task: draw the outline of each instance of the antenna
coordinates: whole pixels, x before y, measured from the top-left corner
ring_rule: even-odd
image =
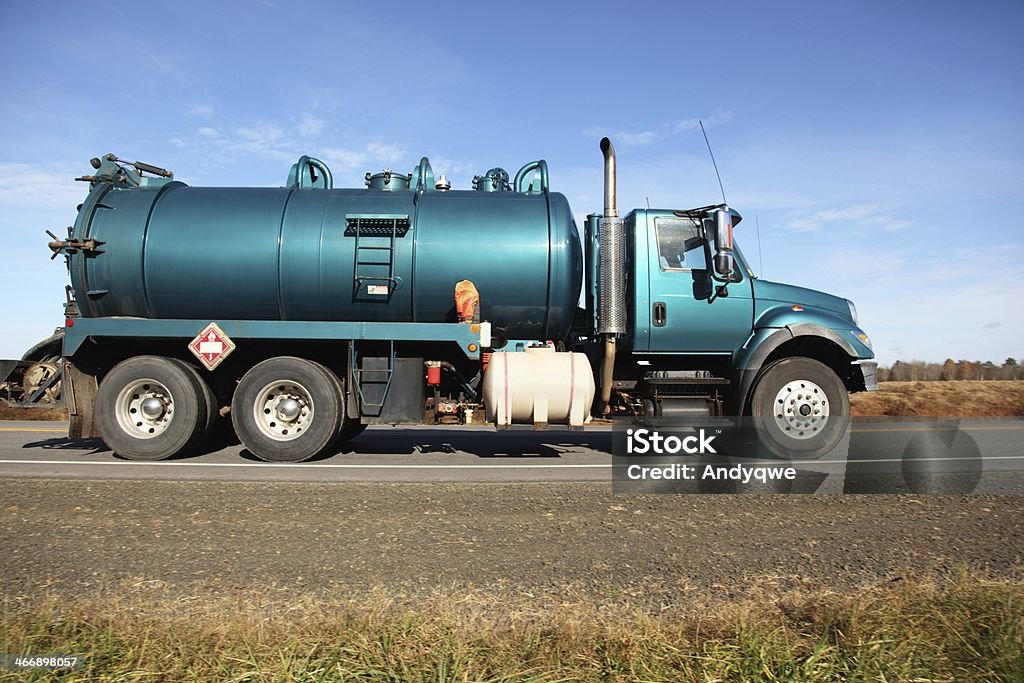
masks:
[[[755,222],[758,247],[760,276],[762,278],[764,277],[763,258],[761,248],[761,243],[759,225],[759,216],[755,214]]]
[[[649,197],[645,195],[645,199],[647,204],[647,209],[650,210],[650,204]]]
[[[698,120],[703,135],[712,161],[714,166],[722,194],[723,204],[727,204],[724,188],[714,155],[707,135],[701,120]]]

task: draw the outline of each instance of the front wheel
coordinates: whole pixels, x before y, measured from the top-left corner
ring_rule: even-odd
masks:
[[[343,402],[338,379],[324,366],[309,360],[292,357],[278,357],[261,362],[246,373],[237,386],[232,401],[231,416],[236,433],[243,445],[256,457],[270,462],[299,462],[318,455],[332,445],[337,438],[341,425]]]
[[[751,401],[751,409],[754,425],[758,438],[765,447],[780,457],[795,459],[815,459],[832,450],[844,438],[850,419],[850,407],[847,389],[834,371],[819,361],[807,358],[787,358],[772,364],[762,372],[756,383]]]

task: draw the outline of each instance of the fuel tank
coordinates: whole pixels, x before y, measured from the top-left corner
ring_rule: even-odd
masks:
[[[578,232],[565,196],[548,190],[546,164],[528,165],[541,182],[518,181],[502,191],[438,191],[426,158],[411,176],[367,176],[367,189],[341,189],[293,186],[281,188],[190,187],[177,181],[135,186],[96,178],[69,237],[94,246],[67,254],[71,280],[84,317],[125,316],[168,319],[431,322],[456,322],[453,292],[457,282],[470,279],[479,290],[481,319],[489,321],[512,339],[557,340],[566,338],[576,309],[582,280],[583,258]]]

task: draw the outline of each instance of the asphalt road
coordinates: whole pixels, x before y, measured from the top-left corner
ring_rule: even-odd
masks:
[[[526,427],[500,432],[489,427],[433,428],[387,427],[371,428],[327,457],[304,463],[265,463],[254,458],[242,446],[215,439],[201,455],[153,463],[125,461],[114,454],[98,439],[73,441],[66,439],[66,422],[0,422],[0,477],[167,480],[368,482],[610,482],[612,478],[612,428],[598,425],[579,432],[557,427],[545,432]],[[899,475],[908,447],[919,457],[957,470],[964,462],[978,468],[977,492],[1024,494],[1024,422],[1002,421],[998,422],[855,424],[849,436],[834,452],[816,461],[795,463],[802,477],[798,485],[787,490],[794,492],[842,493],[850,459],[855,457],[861,469],[893,473],[893,481],[886,491],[909,492]]]
[[[65,423],[0,422],[0,477],[29,477],[83,479],[130,479],[248,481],[391,482],[610,481],[611,431],[607,426],[576,433],[557,428],[543,433],[523,428],[501,433],[485,426],[444,429],[392,427],[371,428],[330,456],[306,463],[268,463],[257,460],[237,443],[223,445],[224,439],[217,440],[201,455],[156,463],[130,462],[115,456],[100,440],[68,441]]]

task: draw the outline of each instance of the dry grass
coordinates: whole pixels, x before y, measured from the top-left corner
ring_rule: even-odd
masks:
[[[894,417],[921,416],[951,417],[955,416],[1008,417],[1024,416],[1024,381],[919,381],[915,382],[881,382],[879,391],[854,394],[851,398],[852,414],[856,416],[890,416]]]
[[[5,405],[0,405],[0,420],[55,421],[60,421],[67,420],[67,413],[65,409],[61,408],[12,408]]]
[[[313,600],[282,604],[225,600],[221,603],[133,597],[67,600],[49,599],[38,605],[6,601],[3,627],[6,651],[15,654],[84,654],[85,668],[73,673],[2,674],[0,680],[311,681],[1001,681],[1024,681],[1024,584],[987,582],[964,575],[948,583],[911,582],[844,595],[829,592],[770,597],[699,611],[657,613],[585,602],[538,607],[528,598],[496,598],[473,590],[438,597],[416,610],[393,603],[382,593],[331,603]]]

